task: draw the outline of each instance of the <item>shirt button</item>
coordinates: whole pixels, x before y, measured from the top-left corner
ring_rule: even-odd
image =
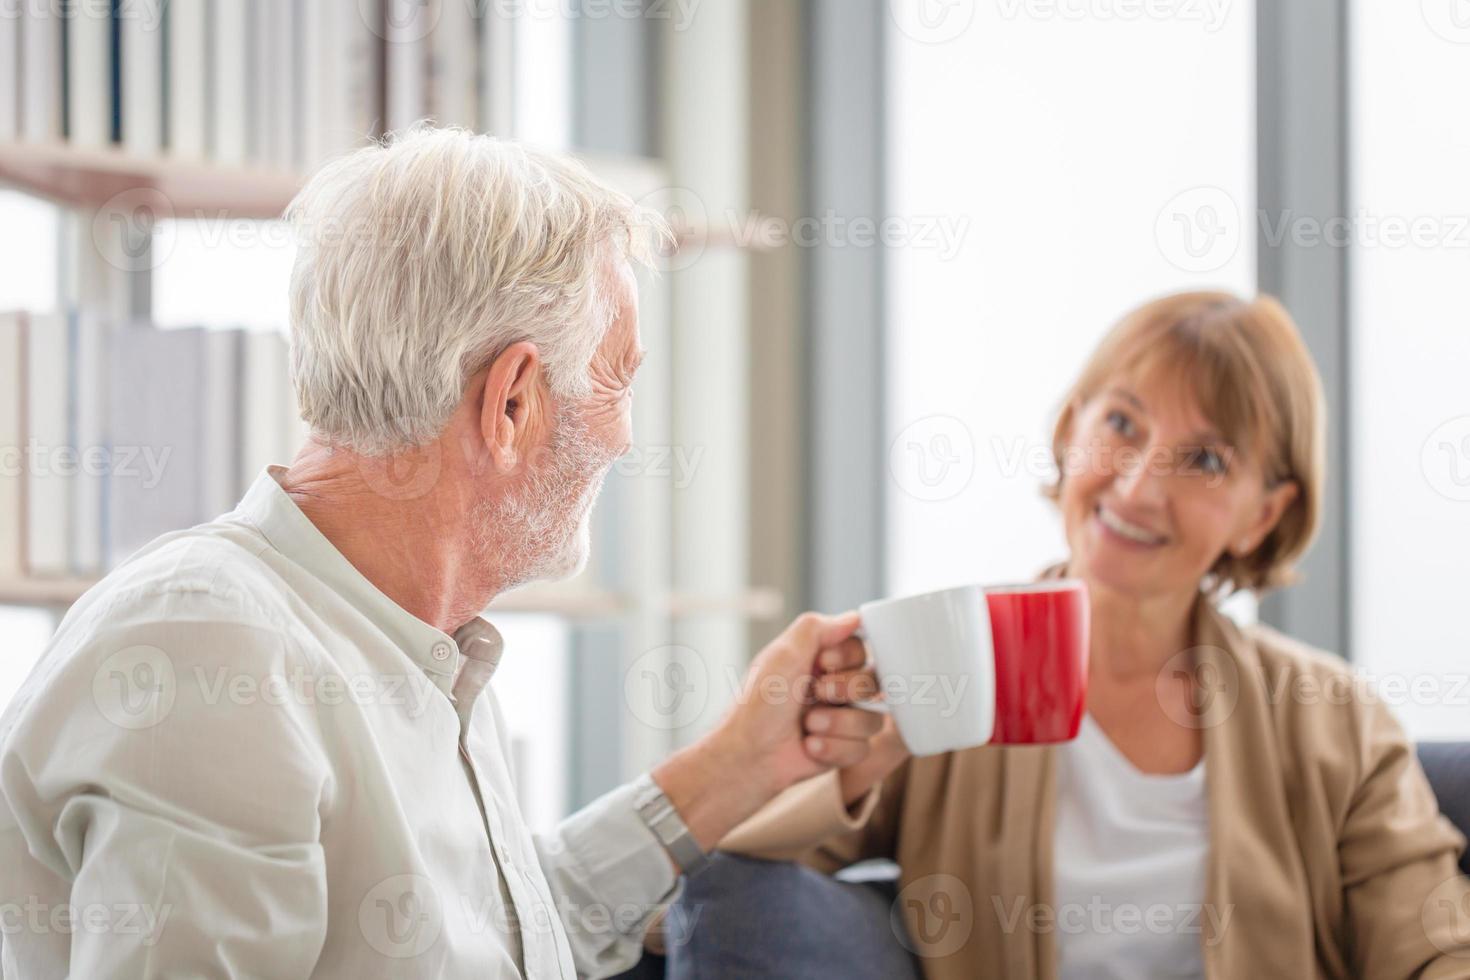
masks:
[[[451,655],[451,648],[448,643],[438,642],[431,648],[431,654],[434,659],[440,661],[446,661]]]

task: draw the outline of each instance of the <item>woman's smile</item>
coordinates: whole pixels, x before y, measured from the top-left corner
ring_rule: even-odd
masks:
[[[1165,546],[1169,540],[1167,536],[1154,531],[1140,522],[1126,518],[1115,509],[1099,502],[1093,509],[1093,520],[1104,539],[1112,543],[1131,549],[1153,550]]]

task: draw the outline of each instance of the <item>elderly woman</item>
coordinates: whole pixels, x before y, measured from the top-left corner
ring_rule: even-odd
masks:
[[[984,977],[1470,977],[1470,936],[1456,930],[1456,913],[1470,894],[1455,865],[1464,840],[1442,817],[1409,743],[1387,710],[1355,686],[1346,664],[1263,627],[1241,627],[1221,613],[1216,601],[1236,589],[1263,592],[1284,583],[1313,537],[1324,495],[1323,409],[1319,377],[1291,319],[1275,300],[1197,291],[1156,300],[1126,316],[1097,349],[1064,402],[1052,445],[1061,476],[1051,491],[1063,518],[1070,555],[1056,570],[1088,585],[1092,625],[1087,712],[1077,741],[1059,746],[985,747],[914,759],[889,729],[865,761],[788,792],[725,839],[723,849],[766,857],[795,857],[827,871],[879,856],[902,866],[900,911],[951,918],[960,930],[909,928],[930,980]]]

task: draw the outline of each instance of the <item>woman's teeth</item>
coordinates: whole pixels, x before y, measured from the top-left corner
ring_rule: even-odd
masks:
[[[1130,540],[1144,544],[1153,545],[1161,544],[1164,539],[1146,529],[1133,524],[1113,513],[1105,507],[1099,507],[1098,514],[1100,521],[1108,528],[1118,534]]]

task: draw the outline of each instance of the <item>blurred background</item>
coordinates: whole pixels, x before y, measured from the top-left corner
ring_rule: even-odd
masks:
[[[750,654],[804,607],[836,611],[874,597],[966,582],[1025,579],[1064,555],[1060,526],[1039,488],[1053,477],[1047,443],[1059,400],[1092,346],[1122,312],[1159,293],[1197,285],[1280,295],[1299,322],[1322,370],[1330,402],[1331,500],[1302,584],[1260,602],[1239,596],[1230,609],[1346,655],[1370,675],[1415,738],[1470,737],[1470,623],[1459,603],[1470,576],[1470,183],[1470,4],[1461,0],[346,0],[5,0],[0,3],[0,705],[13,695],[73,599],[151,536],[227,511],[266,462],[287,462],[303,434],[286,373],[286,294],[293,244],[277,216],[320,161],[423,118],[568,150],[681,229],[681,243],[643,283],[643,343],[634,450],[616,466],[594,517],[594,562],[578,581],[504,595],[488,613],[510,642],[496,685],[514,737],[529,818],[543,826],[698,735],[729,704]]]

